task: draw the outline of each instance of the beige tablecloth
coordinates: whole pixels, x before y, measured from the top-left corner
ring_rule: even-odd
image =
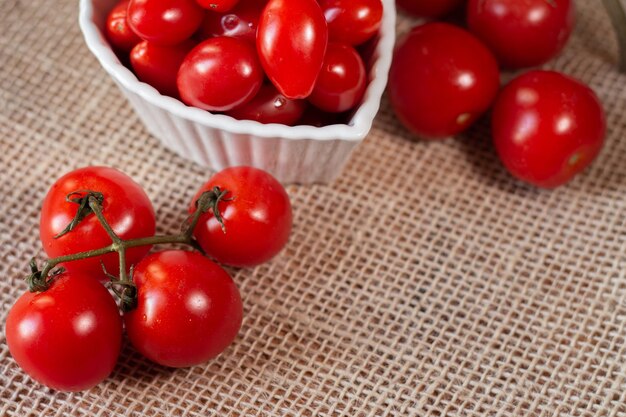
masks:
[[[592,169],[568,186],[555,191],[539,191],[516,182],[503,170],[490,145],[488,123],[483,120],[466,135],[443,143],[420,143],[399,126],[386,101],[367,140],[358,148],[342,177],[330,186],[289,187],[296,216],[291,244],[278,258],[255,269],[231,270],[244,298],[245,319],[238,339],[221,357],[203,366],[176,370],[162,368],[145,360],[126,343],[114,375],[88,392],[72,394],[54,392],[32,381],[18,368],[9,353],[4,335],[0,336],[0,416],[251,416],[576,416],[626,416],[626,77],[616,73],[617,45],[599,0],[580,1],[577,30],[564,55],[548,65],[580,78],[595,88],[606,107],[610,126],[606,148]],[[0,318],[4,326],[8,309],[26,287],[22,280],[30,257],[41,253],[37,230],[39,204],[52,181],[73,167],[105,163],[126,171],[145,187],[156,207],[160,232],[178,231],[188,200],[211,173],[169,152],[148,134],[117,89],[85,47],[77,26],[77,1],[0,0]],[[399,26],[406,29],[410,23],[403,17]]]

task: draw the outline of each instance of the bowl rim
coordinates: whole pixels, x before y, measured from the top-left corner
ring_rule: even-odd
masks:
[[[139,96],[146,101],[181,118],[189,120],[204,126],[237,134],[246,134],[261,137],[274,138],[278,137],[296,140],[308,139],[317,140],[337,140],[360,141],[367,135],[379,110],[383,94],[387,84],[395,40],[396,13],[394,0],[382,0],[384,8],[378,43],[373,55],[374,61],[369,73],[370,82],[365,93],[363,102],[357,109],[349,124],[339,124],[320,127],[303,125],[291,126],[276,124],[263,124],[256,121],[238,120],[224,114],[213,114],[198,108],[188,106],[177,99],[160,94],[155,88],[146,83],[140,82],[134,74],[120,62],[96,23],[94,4],[94,0],[79,0],[79,25],[88,48],[92,52],[106,72],[119,84],[129,91]]]

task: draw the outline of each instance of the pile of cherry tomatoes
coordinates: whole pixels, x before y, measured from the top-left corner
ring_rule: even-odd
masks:
[[[235,339],[242,322],[242,301],[237,287],[227,272],[209,258],[224,265],[253,266],[267,261],[279,252],[288,241],[292,222],[291,205],[287,194],[278,181],[263,171],[248,167],[230,168],[216,174],[202,187],[189,205],[189,214],[198,220],[188,227],[188,235],[207,256],[198,251],[164,250],[149,252],[153,243],[183,243],[174,236],[155,237],[155,214],[150,200],[139,184],[121,172],[107,167],[89,167],[70,172],[55,182],[45,198],[40,217],[40,236],[45,253],[53,259],[100,249],[112,244],[112,238],[95,212],[79,214],[81,195],[99,195],[101,203],[101,213],[112,232],[125,242],[145,242],[126,251],[124,264],[129,268],[130,280],[125,283],[113,275],[120,275],[121,254],[115,252],[61,263],[64,270],[50,276],[47,288],[24,293],[10,310],[6,324],[6,340],[12,356],[25,372],[39,382],[58,390],[73,391],[88,389],[105,379],[113,371],[121,349],[123,328],[136,350],[158,364],[173,367],[185,367],[203,363],[219,354]],[[114,292],[124,301],[131,301],[132,308],[122,308],[124,314],[120,315],[115,299],[103,284],[109,278],[112,285],[126,285],[126,291]],[[206,192],[219,192],[213,211],[198,210],[197,204]]]
[[[531,70],[518,76],[500,90],[500,67],[513,70],[541,65],[561,52],[574,29],[574,0],[398,0],[399,7],[419,17],[438,18],[465,7],[467,30],[449,23],[433,22],[418,26],[398,42],[390,75],[389,92],[392,105],[400,121],[415,134],[428,139],[441,139],[457,134],[468,128],[492,107],[492,136],[498,155],[507,169],[517,178],[540,187],[553,188],[566,183],[591,164],[602,149],[606,132],[606,123],[603,108],[594,91],[579,81],[556,71]]]
[[[130,66],[140,80],[150,84],[163,94],[178,98],[188,105],[214,112],[223,112],[235,118],[288,125],[303,124],[323,125],[337,120],[360,104],[366,90],[367,78],[365,61],[357,48],[375,36],[381,24],[383,8],[380,0],[123,0],[109,13],[105,30],[107,38],[124,62],[129,57]]]

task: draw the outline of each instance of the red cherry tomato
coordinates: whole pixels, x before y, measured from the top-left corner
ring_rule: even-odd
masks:
[[[200,38],[203,40],[214,37],[226,36],[240,38],[252,42],[256,42],[256,33],[259,19],[261,12],[265,6],[266,0],[242,0],[231,10],[224,13],[207,13],[200,29]]]
[[[189,105],[212,111],[228,111],[252,99],[258,93],[263,81],[263,72],[253,47],[247,42],[236,38],[220,37],[206,40],[199,44],[187,55],[180,68],[177,80],[178,88],[182,101]]]
[[[413,15],[418,17],[433,18],[442,17],[452,12],[463,4],[465,0],[395,0],[399,8]]]
[[[195,45],[193,41],[189,40],[174,46],[161,46],[153,44],[147,41],[142,41],[134,47],[130,54],[130,62],[139,80],[150,84],[162,94],[174,97],[178,97],[177,81],[177,76],[179,68],[187,54],[192,50]]]
[[[537,66],[546,62],[557,55],[565,46],[573,30],[575,18],[575,6],[573,0],[470,0],[468,4],[467,19],[470,30],[478,36],[494,53],[502,65],[511,68],[517,68]]]
[[[397,46],[390,74],[389,91],[392,105],[400,121],[410,130],[419,135],[429,138],[443,138],[462,132],[478,119],[490,106],[498,91],[499,85],[499,71],[496,61],[487,48],[468,32],[454,26],[443,23],[429,23],[413,29]]]
[[[606,131],[606,123],[602,106],[594,92],[587,86],[572,78],[556,72],[546,71],[532,71],[515,79],[502,90],[495,105],[492,118],[492,126],[494,142],[501,160],[508,170],[518,178],[540,187],[553,188],[566,183],[592,163],[602,148]]]
[[[204,9],[199,6],[195,0],[130,0],[128,11],[128,21],[132,29],[143,39],[158,45],[175,45],[191,37],[199,27],[204,17]]]
[[[329,41],[333,42],[344,43],[355,46],[363,43],[372,37],[379,29],[381,24],[383,12],[383,6],[381,0],[319,0],[321,6],[328,24],[329,37]]]
[[[230,345],[237,335],[242,323],[242,302],[237,288],[228,274],[219,266],[197,252],[191,252],[179,250],[170,250],[151,254],[143,259],[135,268],[133,277],[137,288],[137,307],[124,315],[125,328],[132,344],[138,351],[151,360],[161,365],[173,367],[186,367],[201,364],[218,355]]]
[[[364,64],[358,52],[351,46],[345,44],[329,43],[321,73],[317,80],[315,87],[309,99],[312,104],[319,108],[328,112],[342,112],[352,109],[361,102],[366,88],[366,72]]]
[[[274,123],[288,125],[294,125],[302,116],[306,108],[306,102],[303,100],[291,100],[282,95],[271,83],[263,86],[257,95],[250,101],[228,112],[228,115],[240,120],[254,120],[265,124]]]
[[[108,377],[114,368],[121,349],[122,331],[122,322],[115,302],[108,292],[100,283],[89,276],[73,272],[66,272],[56,277],[48,291],[35,293],[27,292],[19,298],[8,314],[5,332],[10,353],[21,368],[35,380],[57,390],[66,391],[79,391],[91,388]]]
[[[254,266],[267,261],[277,254],[287,243],[291,229],[292,215],[289,197],[280,183],[269,174],[259,169],[248,167],[235,167],[226,169],[214,175],[197,193],[190,208],[190,213],[196,211],[195,203],[202,193],[216,187],[229,192],[218,205],[226,230],[222,231],[220,224],[211,211],[202,215],[193,234],[206,253],[221,263],[234,266]]]
[[[111,244],[111,240],[94,214],[89,214],[71,231],[58,238],[53,237],[65,229],[71,222],[77,213],[78,205],[66,201],[66,196],[72,192],[90,190],[102,193],[104,197],[103,208],[103,215],[116,233],[123,239],[128,239],[153,236],[155,229],[155,215],[150,200],[139,184],[123,173],[115,169],[107,167],[86,167],[68,173],[54,183],[45,198],[42,206],[40,222],[40,237],[44,250],[49,257],[56,257],[104,247]],[[70,262],[64,265],[70,271],[84,271],[99,277],[104,277],[101,261],[109,273],[119,274],[118,253],[111,253],[102,256]],[[129,266],[137,262],[149,251],[149,247],[130,248],[126,253],[126,259]]]
[[[230,10],[238,4],[239,0],[196,0],[200,6],[211,11],[221,13],[226,12]]]
[[[316,0],[270,0],[267,4],[261,15],[257,32],[257,47],[259,56],[266,74],[279,91],[288,98],[299,99],[308,97],[312,91],[321,69],[327,45],[328,35],[327,23],[320,7]]]
[[[119,51],[127,53],[141,40],[132,30],[129,25],[127,19],[127,12],[129,0],[122,0],[112,9],[107,18],[105,29],[105,33],[106,37],[113,47]]]

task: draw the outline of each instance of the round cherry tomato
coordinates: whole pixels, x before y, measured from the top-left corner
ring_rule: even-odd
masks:
[[[396,50],[390,74],[389,91],[392,105],[399,119],[408,129],[421,136],[429,138],[443,138],[462,132],[478,119],[490,106],[499,89],[499,72],[496,60],[485,46],[468,32],[454,26],[443,23],[429,23],[413,29],[399,44]]]
[[[254,43],[256,40],[256,33],[259,19],[261,12],[265,6],[266,0],[242,0],[231,10],[224,13],[207,13],[200,29],[200,38],[203,40],[214,37],[226,36],[240,38]]]
[[[250,101],[228,112],[228,115],[240,120],[254,120],[265,124],[274,123],[288,125],[294,125],[302,116],[306,107],[306,102],[303,100],[292,100],[287,98],[283,95],[271,84],[265,84],[261,89],[257,95]]]
[[[138,351],[151,360],[161,365],[173,367],[187,367],[203,363],[216,356],[228,347],[236,337],[242,322],[242,302],[237,288],[228,274],[219,266],[197,252],[191,252],[180,250],[170,250],[151,254],[142,260],[135,268],[133,278],[137,288],[137,307],[124,315],[125,328],[132,344]]]
[[[317,80],[315,87],[309,99],[312,104],[319,108],[328,112],[343,112],[353,108],[362,100],[366,87],[366,72],[364,64],[358,52],[351,46],[345,44],[329,43],[321,73]]]
[[[316,0],[270,0],[267,4],[261,15],[257,32],[257,47],[259,56],[265,72],[271,81],[286,98],[299,99],[308,97],[312,91],[322,66],[327,45],[328,37],[327,23],[320,7]]]
[[[56,277],[48,290],[35,293],[27,292],[19,298],[8,314],[5,331],[8,346],[11,354],[21,368],[35,380],[57,390],[66,391],[79,391],[91,388],[109,376],[114,368],[121,349],[122,331],[122,322],[115,302],[106,289],[96,280],[89,276],[74,272],[66,272]]]
[[[328,25],[329,37],[329,41],[341,43],[346,43],[350,45],[360,45],[372,37],[380,28],[383,12],[383,6],[381,0],[319,0]]]
[[[460,7],[464,0],[396,0],[397,6],[407,12],[418,17],[435,18],[444,16],[451,13],[456,9]]]
[[[230,10],[238,4],[239,0],[196,0],[200,6],[211,11],[221,13],[226,12]]]
[[[173,46],[162,46],[153,44],[147,41],[142,41],[133,48],[130,54],[130,61],[134,71],[140,81],[146,82],[155,88],[162,94],[174,97],[178,97],[177,81],[177,76],[179,68],[187,54],[192,50],[195,45],[193,41],[188,40],[180,44]]]
[[[132,29],[143,39],[159,45],[174,45],[191,37],[200,26],[204,17],[204,9],[199,6],[195,0],[130,0],[128,11],[128,21]]]
[[[289,197],[280,183],[268,173],[252,167],[233,167],[224,170],[214,175],[197,193],[190,208],[191,214],[196,210],[195,203],[202,193],[216,187],[229,192],[218,205],[225,227],[224,231],[212,211],[203,214],[193,234],[205,252],[219,262],[230,266],[254,266],[267,261],[277,254],[287,243],[291,229],[292,215]]]
[[[122,0],[112,9],[107,18],[105,29],[105,33],[106,37],[113,47],[119,51],[127,53],[141,40],[132,30],[129,25],[127,19],[127,12],[129,0]]]
[[[94,214],[89,214],[71,231],[57,238],[54,237],[63,231],[75,217],[79,206],[66,201],[66,196],[74,192],[88,190],[99,192],[104,196],[102,212],[105,218],[115,232],[123,239],[128,239],[153,236],[155,231],[155,214],[149,198],[139,184],[123,173],[115,169],[107,167],[86,167],[68,173],[54,183],[45,198],[42,206],[40,222],[40,237],[44,250],[49,257],[56,257],[104,247],[112,243],[110,238]],[[109,273],[119,274],[119,261],[117,253],[110,253],[102,256],[70,262],[64,265],[70,271],[83,271],[104,278],[101,261]],[[149,247],[130,248],[126,253],[127,266],[137,262],[149,251]]]
[[[494,53],[502,65],[511,68],[517,68],[537,66],[546,62],[557,55],[565,46],[573,30],[575,18],[575,6],[573,0],[470,0],[468,4],[467,19],[470,30],[478,36]]]
[[[606,131],[606,122],[602,106],[594,92],[588,87],[577,80],[556,72],[546,71],[532,71],[515,79],[502,90],[495,105],[492,118],[493,139],[500,158],[508,170],[518,178],[540,187],[553,188],[566,183],[592,163],[602,148]]]
[[[263,72],[253,47],[247,42],[240,39],[227,37],[221,37],[205,40],[193,49],[187,56],[180,67],[177,80],[178,89],[183,102],[189,105],[212,111],[228,111],[252,99],[258,93],[263,81]]]

